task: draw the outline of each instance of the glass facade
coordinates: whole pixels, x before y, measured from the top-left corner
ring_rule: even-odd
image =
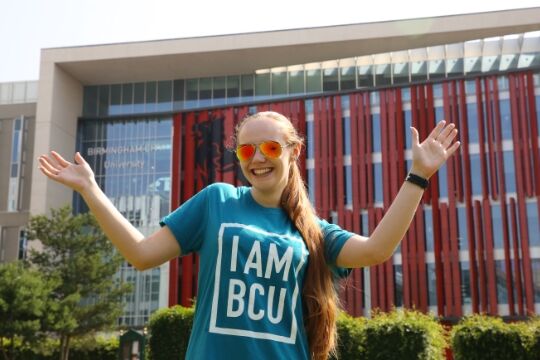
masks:
[[[78,149],[88,162],[94,171],[98,184],[121,213],[146,236],[159,229],[159,220],[170,212],[171,140],[172,119],[168,117],[134,120],[80,121],[78,131]],[[137,271],[125,262],[118,275],[122,281],[132,284],[134,291],[126,296],[124,314],[119,320],[119,325],[142,326],[147,322],[151,313],[159,308],[168,305],[159,297],[167,293],[167,284],[162,285],[162,277],[168,269],[168,265],[142,272]],[[78,194],[74,196],[74,208],[76,212],[84,212],[88,209]]]

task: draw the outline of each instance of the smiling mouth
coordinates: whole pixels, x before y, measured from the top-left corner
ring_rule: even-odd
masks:
[[[267,174],[273,171],[273,168],[262,168],[260,169],[252,169],[251,172],[253,175],[258,176],[262,176]]]

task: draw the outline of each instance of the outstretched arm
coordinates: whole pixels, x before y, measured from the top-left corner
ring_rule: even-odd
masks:
[[[139,270],[145,270],[159,265],[181,254],[180,247],[169,228],[165,226],[146,238],[118,211],[96,183],[93,172],[88,164],[77,151],[74,163],[68,162],[59,154],[52,150],[51,157],[44,155],[39,157],[40,164],[39,169],[49,178],[67,186],[80,193],[91,211],[96,218],[101,228],[125,258],[129,262]]]
[[[348,239],[337,258],[337,265],[342,267],[355,268],[379,264],[385,261],[391,256],[408,229],[425,190],[417,185],[405,181],[388,210],[369,238],[358,235],[355,235]],[[460,146],[459,142],[452,143],[457,134],[454,124],[447,124],[441,120],[424,142],[419,143],[419,136],[416,128],[411,128],[412,134],[412,165],[410,173],[429,179]]]

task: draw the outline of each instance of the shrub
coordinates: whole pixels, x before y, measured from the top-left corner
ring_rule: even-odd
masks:
[[[472,315],[461,320],[460,323],[453,328],[451,334],[451,341],[455,360],[475,359],[504,360],[510,359],[515,360],[527,360],[528,356],[528,349],[530,341],[530,332],[527,324],[523,323],[506,324],[499,318],[482,315]]]
[[[337,352],[338,356],[337,359],[342,360],[347,360],[349,359],[354,360],[359,359],[363,351],[363,327],[365,326],[366,318],[355,318],[343,312],[341,312],[338,318],[337,323],[338,341]]]
[[[373,318],[366,322],[364,329],[363,344],[363,353],[361,357],[372,360],[385,359],[393,359],[397,358],[405,360],[410,359],[418,359],[433,360],[444,359],[444,350],[447,344],[445,339],[443,327],[432,316],[426,315],[416,311],[406,310],[395,310],[389,313],[375,313]]]
[[[149,326],[150,338],[148,343],[149,347],[149,359],[156,360],[183,359],[186,353],[189,339],[193,323],[194,309],[180,306],[175,306],[159,310],[152,315],[149,322]]]
[[[532,360],[540,359],[540,317],[537,317],[530,320],[527,324],[530,336],[529,341],[530,339],[528,351],[529,355],[529,359]]]
[[[106,339],[101,337],[88,337],[84,339],[74,339],[70,347],[69,358],[79,360],[118,360],[118,351],[119,345],[118,338],[114,337]],[[49,338],[37,343],[31,345],[17,345],[16,353],[17,353],[16,359],[21,360],[57,360],[59,357],[59,340]]]

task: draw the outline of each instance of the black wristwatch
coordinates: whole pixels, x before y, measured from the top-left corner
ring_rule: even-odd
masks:
[[[405,180],[414,184],[422,188],[422,189],[426,189],[428,187],[429,183],[430,182],[426,179],[415,174],[411,173],[409,173],[406,178]]]

